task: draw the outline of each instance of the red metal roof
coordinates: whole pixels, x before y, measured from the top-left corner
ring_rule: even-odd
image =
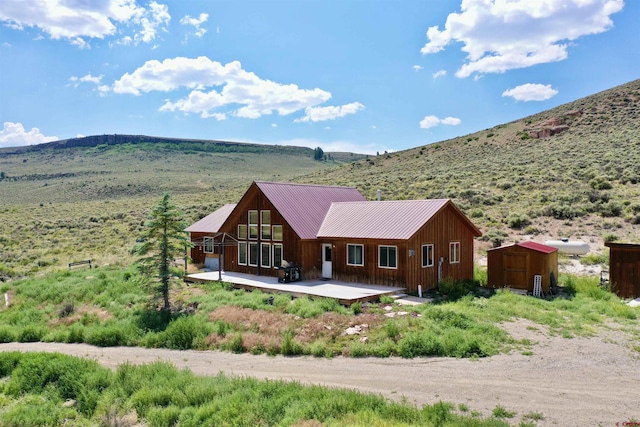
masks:
[[[394,239],[405,240],[410,238],[414,234],[439,211],[451,201],[447,199],[435,199],[431,200],[374,201],[367,202],[333,203],[318,233],[318,237],[327,238],[361,238]]]
[[[533,250],[539,252],[547,254],[557,251],[557,248],[531,241],[525,242],[520,242],[509,245],[496,248],[488,249],[493,250],[501,249],[507,247],[519,246]]]
[[[255,181],[258,187],[301,239],[315,239],[329,209],[334,202],[355,202],[366,201],[365,197],[354,188],[350,187],[330,186],[268,182],[262,181]]]
[[[216,233],[229,216],[237,204],[225,204],[217,210],[196,222],[185,229],[188,232],[199,232]]]

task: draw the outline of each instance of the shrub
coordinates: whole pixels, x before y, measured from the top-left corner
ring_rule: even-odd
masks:
[[[507,219],[507,224],[510,228],[515,229],[520,229],[531,224],[531,222],[528,216],[523,214],[511,214]]]
[[[22,330],[18,335],[18,342],[36,342],[41,341],[42,337],[46,334],[46,330],[40,326],[32,325],[28,325],[22,329]]]
[[[16,341],[17,336],[16,334],[10,327],[2,325],[1,327],[0,325],[0,343],[7,343]]]
[[[438,284],[438,291],[441,296],[445,299],[449,301],[454,301],[459,299],[466,295],[471,291],[475,289],[478,286],[471,280],[462,280],[456,281],[449,279],[443,281]]]
[[[606,234],[603,237],[604,242],[614,242],[618,240],[618,236],[614,234],[610,233]]]
[[[126,338],[124,333],[118,326],[105,326],[103,327],[97,327],[93,328],[86,338],[87,343],[101,347],[109,347],[126,345]]]
[[[210,331],[205,319],[198,316],[183,316],[171,322],[165,331],[161,333],[161,339],[164,343],[164,347],[175,349],[183,350],[200,347],[202,343]]]

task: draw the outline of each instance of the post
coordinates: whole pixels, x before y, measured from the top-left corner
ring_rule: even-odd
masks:
[[[421,299],[422,297],[422,286],[420,285],[418,285],[418,295]]]

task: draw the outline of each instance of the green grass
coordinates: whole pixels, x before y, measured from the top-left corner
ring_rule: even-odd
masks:
[[[196,285],[186,286],[176,282],[171,293],[172,313],[163,312],[149,297],[151,293],[144,279],[133,269],[122,269],[113,267],[58,272],[5,285],[12,298],[10,307],[0,311],[0,341],[83,342],[99,346],[139,346],[180,349],[215,349],[223,351],[294,355],[303,354],[319,357],[348,356],[400,357],[445,356],[464,358],[486,357],[514,349],[530,352],[531,342],[511,338],[498,324],[522,318],[547,327],[549,333],[565,337],[590,336],[613,322],[634,336],[640,334],[637,324],[638,310],[626,305],[615,295],[599,286],[597,279],[561,275],[561,284],[570,297],[549,300],[527,297],[500,290],[488,297],[478,296],[468,292],[467,284],[461,284],[462,294],[455,299],[439,298],[441,302],[406,308],[388,302],[394,311],[409,311],[407,315],[387,318],[381,304],[364,304],[357,310],[347,309],[331,298],[295,298],[282,294],[273,296],[257,291],[232,290],[225,284]],[[360,334],[348,335],[344,333],[349,326],[366,324]],[[196,314],[186,314],[183,309],[192,302],[198,302]],[[446,290],[449,294],[456,287],[452,282]],[[362,335],[367,337],[366,343],[361,342]]]
[[[404,402],[391,402],[380,396],[317,386],[304,386],[295,382],[260,380],[249,378],[230,378],[222,374],[212,377],[199,377],[186,370],[178,370],[172,365],[162,362],[138,366],[128,364],[120,365],[114,372],[100,366],[96,362],[59,354],[6,352],[0,355],[0,424],[6,427],[76,425],[133,425],[133,421],[151,426],[198,426],[205,425],[272,426],[305,425],[312,422],[335,426],[509,426],[494,418],[485,419],[457,414],[452,403],[440,402],[419,408]]]

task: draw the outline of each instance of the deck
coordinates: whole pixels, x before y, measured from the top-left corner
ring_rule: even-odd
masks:
[[[307,296],[313,296],[337,299],[341,304],[350,305],[356,302],[363,302],[379,300],[380,296],[397,294],[403,292],[406,288],[352,283],[323,279],[309,280],[287,283],[279,283],[276,277],[260,276],[231,272],[222,272],[222,282],[232,283],[234,287],[248,290],[259,289],[264,292],[271,293],[285,293],[296,297]],[[190,274],[185,277],[185,281],[196,283],[206,283],[219,280],[219,272],[210,272]]]

